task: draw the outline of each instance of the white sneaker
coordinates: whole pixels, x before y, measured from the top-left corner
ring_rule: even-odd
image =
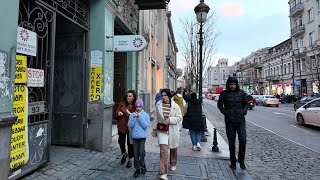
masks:
[[[176,166],[171,166],[170,169],[171,171],[175,171],[176,170]]]
[[[193,145],[192,148],[193,151],[197,151],[197,146],[195,145]]]
[[[197,144],[197,150],[200,151],[201,151],[201,146],[199,142]]]
[[[160,177],[161,180],[168,180],[167,174],[162,174]]]

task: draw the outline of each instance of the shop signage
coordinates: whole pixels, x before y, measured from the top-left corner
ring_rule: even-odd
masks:
[[[44,70],[38,69],[28,68],[28,87],[44,87]]]
[[[12,130],[11,142],[10,161],[10,168],[11,170],[23,165],[27,163],[29,158],[28,151],[28,129],[27,131],[28,126],[27,115],[28,115],[27,108],[28,96],[28,92],[27,94],[28,89],[26,85],[15,85],[14,90],[14,95],[13,112],[14,112],[16,116],[18,116],[17,120],[14,125],[13,123]]]
[[[17,38],[17,53],[19,53],[32,56],[36,56],[37,52],[37,34],[34,32],[33,32],[21,27],[18,27]]]
[[[282,87],[282,84],[278,84],[278,87]]]
[[[286,87],[290,87],[292,85],[288,84],[285,84]]]
[[[45,112],[45,102],[43,101],[39,101],[37,102],[33,102],[28,104],[28,115],[40,114]]]
[[[15,79],[15,83],[27,83],[27,58],[26,56],[18,55],[16,57],[16,64]]]
[[[91,67],[90,70],[90,101],[99,100],[101,99],[102,91],[102,67]]]
[[[301,86],[300,80],[296,80],[296,86],[299,86],[297,87]]]
[[[114,36],[114,51],[117,52],[133,52],[142,51],[147,45],[147,43],[144,37],[140,35],[117,35],[119,36]]]

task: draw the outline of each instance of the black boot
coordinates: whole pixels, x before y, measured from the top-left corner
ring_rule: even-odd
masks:
[[[246,170],[246,166],[244,162],[241,162],[240,165],[240,167],[242,170]]]
[[[236,162],[231,162],[230,167],[231,169],[236,170]]]
[[[136,178],[140,176],[140,169],[137,169],[134,174],[133,176]]]
[[[124,154],[123,155],[123,156],[121,160],[121,164],[124,164],[125,163],[128,156],[126,153]]]
[[[126,166],[126,168],[131,168],[132,166],[132,164],[131,160],[129,160]]]
[[[146,165],[142,166],[141,171],[141,172],[144,176],[146,173],[146,166],[144,166]]]

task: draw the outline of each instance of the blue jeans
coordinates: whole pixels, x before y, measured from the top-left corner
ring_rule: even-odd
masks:
[[[201,132],[199,131],[189,130],[192,143],[192,145],[197,145],[198,141],[200,144],[201,138]]]

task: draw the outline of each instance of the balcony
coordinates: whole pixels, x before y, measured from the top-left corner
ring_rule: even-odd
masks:
[[[296,5],[290,9],[290,17],[293,17],[300,14],[304,10],[303,3],[300,3]]]
[[[253,67],[256,69],[261,69],[263,66],[261,63],[255,62],[252,64],[252,68]]]
[[[171,0],[135,0],[135,4],[137,4],[139,8],[139,10],[145,10],[162,9],[166,9],[167,5],[170,1]]]
[[[280,76],[267,76],[266,79],[266,81],[280,81],[281,80]]]
[[[291,29],[291,35],[292,37],[301,35],[302,34],[305,32],[305,25],[303,24],[301,25],[300,25]]]

